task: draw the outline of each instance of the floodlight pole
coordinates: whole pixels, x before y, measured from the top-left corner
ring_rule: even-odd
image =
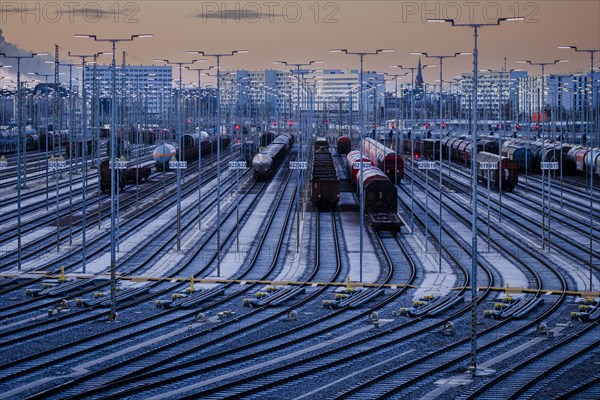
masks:
[[[471,221],[472,225],[471,262],[471,345],[472,349],[471,356],[471,362],[469,369],[472,375],[475,375],[477,367],[477,326],[476,316],[477,294],[477,264],[478,260],[477,245],[477,115],[478,53],[478,32],[480,28],[491,26],[498,26],[501,22],[508,21],[521,21],[525,19],[519,16],[514,18],[500,18],[494,23],[479,24],[475,23],[460,24],[456,24],[454,19],[428,19],[428,22],[444,22],[451,23],[451,26],[472,28],[474,41],[473,62],[472,114],[471,139],[471,164],[472,186],[472,210]]]
[[[363,71],[364,57],[368,55],[376,55],[383,52],[393,52],[393,49],[378,49],[373,52],[350,52],[346,49],[334,49],[329,51],[338,53],[342,52],[349,55],[358,55],[360,62],[359,89],[359,110],[360,120],[359,143],[360,171],[359,192],[360,214],[360,245],[359,268],[359,282],[363,283],[363,264],[364,236],[364,188],[363,181],[364,173],[362,144],[364,132],[364,108],[363,99],[364,95],[363,90]]]
[[[438,200],[439,204],[439,236],[438,241],[439,245],[438,258],[438,273],[442,273],[442,213],[443,209],[442,205],[443,195],[442,191],[443,189],[443,178],[442,169],[443,163],[442,140],[442,108],[443,64],[443,60],[447,58],[455,58],[461,55],[472,55],[468,52],[457,52],[453,55],[431,55],[426,52],[413,52],[412,55],[422,55],[429,58],[437,58],[439,62],[440,73],[439,74],[440,87],[439,96],[439,118],[440,124],[439,147],[440,164],[439,165],[439,196]],[[437,125],[437,121],[435,121],[434,126]],[[428,170],[425,171],[428,175]]]
[[[26,142],[22,143],[23,128],[22,123],[22,115],[21,111],[22,107],[22,96],[20,72],[20,68],[21,60],[35,57],[36,56],[47,55],[47,53],[33,53],[27,56],[10,55],[0,52],[0,56],[17,60],[17,127],[18,131],[17,150],[17,228],[18,234],[17,247],[18,259],[17,264],[18,270],[21,270],[22,264],[21,225],[21,143],[26,147]],[[25,172],[23,185],[26,189],[26,174]]]
[[[593,180],[592,163],[593,161],[591,156],[593,147],[592,145],[593,121],[594,87],[593,72],[594,74],[594,54],[600,52],[600,49],[578,49],[577,46],[558,46],[562,49],[571,49],[577,52],[585,52],[590,54],[590,80],[591,98],[588,116],[589,121],[587,128],[588,135],[587,135],[589,146],[588,154],[590,154],[590,165],[588,168],[590,171],[589,177],[590,181],[590,185],[589,214],[590,218],[589,233],[589,289],[591,293],[593,289],[593,228],[593,204],[594,200],[593,191]]]
[[[116,222],[115,218],[116,192],[116,188],[119,184],[116,180],[116,121],[117,117],[116,96],[116,44],[119,42],[126,42],[133,41],[137,38],[153,37],[151,34],[139,34],[131,35],[130,38],[113,39],[99,39],[96,35],[76,34],[75,37],[84,38],[90,38],[100,42],[107,42],[111,43],[112,49],[112,61],[111,66],[112,70],[111,89],[111,126],[110,130],[111,150],[110,159],[109,163],[112,162],[111,176],[111,261],[110,265],[111,283],[111,308],[108,317],[110,321],[115,322],[119,319],[116,310],[116,269],[117,265],[116,256]]]
[[[217,142],[217,228],[217,244],[216,248],[217,254],[217,277],[220,277],[221,273],[220,269],[221,263],[221,245],[220,241],[221,219],[221,212],[220,208],[221,202],[221,168],[220,164],[221,136],[221,115],[220,92],[220,61],[221,57],[232,56],[239,53],[247,53],[247,50],[234,50],[229,53],[214,53],[210,54],[203,51],[188,51],[187,54],[199,54],[206,57],[213,57],[216,59],[217,77],[217,97],[216,101],[217,113],[217,132],[216,136]]]

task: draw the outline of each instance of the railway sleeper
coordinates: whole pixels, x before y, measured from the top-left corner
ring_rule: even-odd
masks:
[[[85,307],[91,307],[95,306],[104,307],[111,307],[111,301],[110,296],[106,296],[104,292],[98,292],[94,294],[96,298],[92,300],[84,299],[77,299],[77,305]],[[116,301],[117,303],[128,299],[136,297],[149,291],[149,287],[141,287],[139,288],[131,288],[123,289],[117,292],[116,297]]]
[[[40,292],[39,295],[46,295],[52,297],[57,297],[62,296],[67,293],[88,285],[92,284],[94,282],[90,279],[76,279],[71,281],[66,282],[54,287],[45,289]]]
[[[177,307],[186,308],[190,308],[195,306],[200,303],[210,299],[216,296],[224,295],[224,288],[220,287],[215,287],[207,290],[202,290],[193,294],[177,299],[166,305],[166,307],[171,308]]]
[[[464,302],[464,297],[456,295],[453,295],[445,301],[437,301],[442,299],[441,298],[417,308],[407,308],[404,314],[414,317],[433,317],[446,310],[461,302]],[[403,314],[403,310],[401,308],[401,314]]]
[[[363,288],[363,289],[348,293],[335,293],[335,300],[323,300],[323,307],[338,308],[355,308],[359,307],[365,303],[378,296],[384,294],[384,291],[380,289],[368,288]]]

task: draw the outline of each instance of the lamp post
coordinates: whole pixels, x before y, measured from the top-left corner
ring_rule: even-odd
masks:
[[[409,72],[405,72],[404,74],[394,74],[384,73],[385,76],[388,76],[393,78],[395,82],[394,96],[395,98],[395,109],[394,124],[395,128],[394,131],[395,147],[395,151],[399,151],[398,150],[399,118],[399,113],[398,90],[398,79],[405,76],[409,74]],[[401,149],[400,153],[404,156],[403,140],[400,143]],[[397,158],[396,161],[395,170],[397,174]],[[397,175],[396,180],[397,182]]]
[[[442,168],[443,164],[442,149],[442,100],[443,78],[443,60],[449,58],[455,58],[464,55],[470,55],[473,53],[467,52],[455,52],[454,55],[431,55],[426,52],[411,52],[412,55],[424,56],[430,58],[437,58],[439,61],[439,80],[440,84],[439,99],[439,109],[438,113],[440,126],[439,149],[440,162],[439,181],[439,243],[440,249],[438,253],[438,272],[441,273],[442,265],[442,197],[443,179]],[[433,125],[437,126],[437,118]],[[427,169],[425,173],[429,173]]]
[[[570,60],[561,60],[557,59],[552,62],[533,62],[530,60],[517,60],[517,63],[523,64],[526,63],[535,66],[541,66],[541,78],[542,78],[540,94],[538,98],[539,103],[538,110],[538,121],[543,132],[542,115],[544,113],[545,99],[545,67],[549,65],[554,65],[560,63],[568,62]],[[542,194],[541,198],[542,204],[542,225],[541,244],[543,250],[545,247],[545,231],[546,227],[545,222],[545,194],[544,177],[546,169],[541,164],[542,176]],[[549,185],[548,194],[548,248],[550,251],[550,201],[551,179],[551,170],[548,168],[548,187]],[[542,136],[542,162],[544,162],[544,156],[545,140]]]
[[[300,101],[300,67],[310,66],[314,64],[319,64],[325,62],[322,60],[312,60],[307,63],[289,63],[286,61],[273,61],[273,64],[281,64],[286,66],[295,67],[295,70],[294,74],[298,80],[297,86],[296,111],[296,122],[298,131],[297,135],[298,139],[297,152],[297,161],[301,161],[301,155],[302,141],[300,127],[301,114]],[[297,200],[297,221],[296,225],[297,229],[296,234],[297,238],[296,242],[298,251],[300,247],[300,224],[301,198],[302,170],[298,168],[297,181],[297,191],[298,195]]]
[[[191,65],[197,61],[201,61],[202,60],[182,61],[171,61],[167,59],[155,59],[155,61],[177,66],[179,71],[179,84],[177,100],[177,117],[176,117],[178,126],[177,131],[178,155],[178,161],[181,161],[184,154],[183,141],[183,128],[184,130],[182,107],[183,107],[182,92],[182,69],[184,65]],[[176,241],[176,247],[177,251],[181,251],[181,169],[179,164],[177,167],[177,219],[176,224],[177,228]]]
[[[110,161],[112,162],[111,177],[111,263],[110,267],[111,279],[111,309],[108,318],[111,321],[116,322],[118,318],[116,310],[116,253],[115,249],[116,241],[116,222],[115,218],[116,192],[116,186],[119,182],[116,182],[116,131],[117,119],[116,96],[116,44],[120,42],[131,42],[138,38],[144,38],[153,37],[153,34],[136,34],[132,35],[128,38],[109,38],[103,39],[99,38],[95,35],[80,34],[76,34],[75,37],[82,38],[90,38],[100,42],[109,42],[112,46],[112,58],[111,109],[111,138],[111,150]]]
[[[199,147],[198,170],[198,229],[201,230],[201,204],[202,198],[201,194],[202,178],[202,171],[201,166],[202,154],[201,147],[202,143],[201,116],[201,96],[202,92],[201,87],[201,76],[203,71],[207,71],[215,67],[211,66],[205,68],[191,68],[186,65],[186,69],[197,72],[198,95],[197,100],[198,101],[197,106],[197,125],[199,136]]]
[[[82,190],[82,272],[86,274],[86,258],[87,254],[86,239],[86,211],[87,189],[87,134],[88,130],[87,117],[87,100],[85,66],[86,68],[86,59],[91,58],[96,58],[96,54],[91,54],[87,55],[82,54],[78,55],[68,52],[69,57],[81,58],[82,72],[82,76],[81,80],[82,84],[82,111],[81,115],[82,121],[81,143],[82,163],[82,181],[83,185]],[[71,147],[74,145],[71,142]]]
[[[589,53],[590,57],[590,70],[591,96],[588,117],[589,120],[587,125],[588,139],[590,144],[588,154],[590,154],[590,167],[589,165],[590,172],[589,176],[590,182],[590,197],[589,199],[590,203],[589,212],[590,220],[589,243],[589,290],[592,291],[593,284],[592,280],[593,272],[592,258],[593,248],[593,200],[594,202],[593,193],[593,174],[591,170],[592,163],[593,161],[591,156],[593,149],[592,143],[593,123],[593,118],[592,114],[594,101],[594,87],[593,83],[594,65],[594,54],[600,52],[600,49],[580,49],[576,46],[559,46],[560,49],[571,49],[577,52]]]
[[[21,111],[22,107],[21,83],[20,70],[21,60],[32,58],[36,56],[40,56],[47,55],[47,53],[33,53],[26,56],[10,55],[0,52],[0,55],[4,57],[17,60],[17,127],[18,131],[17,150],[17,218],[18,244],[17,242],[18,252],[18,270],[21,270],[22,263],[21,238],[21,146],[23,132]],[[25,172],[24,181],[24,186],[26,189],[26,174]]]
[[[477,167],[476,163],[477,155],[477,90],[478,56],[478,32],[480,28],[492,26],[497,26],[506,21],[524,21],[523,17],[514,17],[512,18],[500,18],[494,23],[478,23],[456,24],[454,19],[427,19],[428,22],[440,23],[444,22],[449,23],[455,27],[463,27],[472,28],[474,41],[473,62],[472,119],[471,133],[472,159],[471,167],[472,183],[472,210],[471,221],[472,225],[471,266],[471,291],[472,295],[471,304],[471,343],[472,349],[470,371],[473,376],[477,368],[477,346],[476,323],[477,283],[477,175]]]
[[[333,49],[329,52],[336,53],[344,53],[348,55],[355,55],[359,56],[360,64],[359,87],[359,108],[360,120],[359,143],[360,171],[361,180],[359,182],[360,221],[360,241],[359,276],[359,281],[363,282],[363,252],[364,242],[363,238],[364,234],[364,195],[363,178],[364,166],[362,160],[363,158],[362,143],[364,132],[364,127],[363,80],[363,69],[364,57],[368,55],[376,55],[380,53],[384,53],[393,52],[393,49],[378,49],[373,52],[350,52],[346,49]]]
[[[49,170],[47,162],[46,164],[45,178],[46,188],[46,209],[48,212],[49,194],[49,187],[48,172]],[[48,90],[47,86],[48,84],[48,77],[55,75],[53,74],[41,74],[37,72],[29,72],[28,75],[42,76],[45,77],[46,90]],[[46,136],[46,162],[48,159],[48,131],[47,133],[48,124],[47,117],[45,124]],[[54,64],[51,60],[46,62]],[[47,105],[47,97],[46,100],[46,109],[48,108]]]
[[[221,187],[220,189],[221,179],[220,153],[221,143],[221,116],[220,93],[220,61],[222,57],[232,56],[236,54],[247,53],[250,51],[246,50],[234,50],[229,53],[207,53],[203,51],[187,51],[188,54],[199,54],[205,57],[213,57],[216,59],[217,77],[217,97],[216,101],[217,113],[217,119],[216,123],[217,127],[217,201],[217,276],[220,277],[220,265],[221,261],[220,246],[221,248],[220,240],[221,218],[220,206],[221,202]]]
[[[412,134],[412,130],[414,126],[415,111],[414,106],[414,94],[415,90],[414,85],[414,72],[420,68],[418,67],[404,67],[401,65],[391,65],[390,68],[396,68],[405,70],[409,70],[411,73],[411,125],[410,129],[411,151],[411,174],[415,174],[414,173],[414,135]],[[413,175],[411,175],[411,217],[410,219],[411,233],[414,233],[413,225],[414,217],[414,180]],[[435,65],[421,65],[421,68],[430,68],[435,67]]]

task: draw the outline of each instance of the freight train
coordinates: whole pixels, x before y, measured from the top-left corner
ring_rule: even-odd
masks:
[[[366,138],[361,142],[363,153],[363,155],[372,160],[379,169],[384,172],[387,177],[394,183],[399,183],[404,177],[404,159],[394,151],[375,140],[371,138]]]
[[[0,129],[0,153],[2,154],[15,153],[17,149],[17,143],[18,131],[15,127],[10,129]],[[40,139],[36,130],[30,126],[26,126],[24,129],[25,139],[25,149],[28,151],[36,151],[40,149]]]
[[[600,148],[592,149],[578,145],[567,144],[549,140],[527,141],[523,139],[510,138],[504,141],[501,149],[499,149],[499,139],[494,137],[484,137],[477,140],[478,152],[486,152],[498,155],[500,150],[500,155],[514,161],[520,171],[541,171],[541,162],[559,162],[559,169],[562,163],[563,172],[567,174],[585,174],[590,171],[596,176],[600,177]],[[470,166],[471,160],[471,140],[453,136],[448,136],[442,139],[442,152],[444,160],[449,157],[454,161]],[[439,139],[413,139],[414,159],[439,159]],[[405,153],[410,154],[410,139],[404,145]]]
[[[347,136],[342,136],[338,138],[337,143],[337,153],[340,155],[347,155],[351,150],[351,141],[349,137]]]
[[[252,166],[256,180],[261,180],[266,179],[273,175],[285,157],[286,154],[293,144],[293,136],[289,134],[285,133],[278,136],[267,146],[262,148],[258,154],[252,159]]]
[[[357,151],[352,151],[346,157],[348,173],[351,178],[351,182],[356,185],[356,190],[359,201],[364,200],[364,211],[368,222],[377,230],[399,231],[404,224],[397,214],[398,206],[397,187],[390,178],[374,165],[376,164],[363,154],[362,163],[363,172],[361,175],[360,166],[360,153]],[[361,185],[363,192],[361,194]]]
[[[311,194],[311,200],[316,209],[321,210],[331,209],[338,204],[340,197],[340,182],[328,142],[324,138],[319,138],[315,141],[315,145],[310,176]]]
[[[182,139],[183,147],[183,151],[180,152],[176,145],[160,144],[155,150],[156,155],[157,150],[160,154],[164,154],[168,150],[164,146],[171,147],[168,151],[172,152],[174,150],[173,156],[179,161],[193,161],[198,159],[200,153],[204,155],[216,150],[217,140],[217,136],[211,136],[207,133],[205,131],[192,133],[184,134]],[[169,166],[168,162],[162,162],[157,159],[155,155],[156,164],[157,171],[169,170]],[[222,150],[230,145],[231,141],[229,136],[222,135],[220,137]]]
[[[497,190],[503,189],[511,193],[518,183],[518,171],[519,167],[516,162],[506,157],[499,156],[495,153],[483,152],[477,152],[477,176],[480,181],[487,183],[489,177],[489,183]],[[496,168],[486,169],[482,168],[486,162],[488,166],[496,165]]]
[[[67,141],[64,143],[65,147],[65,152],[67,156],[71,156],[76,157],[83,155],[84,139],[81,134],[77,134],[72,137],[69,137]],[[86,149],[86,154],[91,155],[95,154],[95,145],[96,141],[91,138],[89,135],[85,141]]]
[[[152,168],[154,161],[139,162],[135,160],[127,161],[127,168],[117,170],[117,180],[119,183],[119,189],[123,190],[127,184],[133,184],[148,180],[152,173]],[[100,167],[100,188],[103,194],[110,191],[111,181],[111,170],[109,166],[109,161],[108,159],[101,162]]]

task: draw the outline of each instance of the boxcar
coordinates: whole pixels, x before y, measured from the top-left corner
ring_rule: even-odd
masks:
[[[321,148],[329,149],[329,144],[326,138],[322,137],[319,137],[315,139],[314,148],[315,150],[319,150],[317,149]]]
[[[127,169],[119,170],[117,172],[117,180],[119,183],[119,189],[123,190],[127,184],[133,184],[141,182],[144,180],[148,180],[152,172],[152,166],[155,161],[147,161],[138,163],[136,160],[129,160]],[[103,194],[110,190],[111,176],[111,170],[109,167],[109,160],[104,160],[100,165],[100,188]]]
[[[499,148],[498,139],[494,138],[482,138],[477,141],[477,148],[478,152],[486,152],[498,154],[499,150]]]
[[[341,154],[346,155],[351,151],[351,141],[349,137],[345,136],[342,136],[338,138],[337,145],[337,150],[338,154],[343,155]]]
[[[499,157],[497,154],[485,152],[481,152],[477,154],[477,173],[478,179],[484,182],[487,182],[489,176],[491,186],[498,190],[500,189],[500,179],[502,179],[502,189],[511,192],[516,186],[518,182],[518,166],[516,162],[506,157]],[[497,167],[496,169],[482,169],[480,167],[482,162],[491,162],[496,163]]]

